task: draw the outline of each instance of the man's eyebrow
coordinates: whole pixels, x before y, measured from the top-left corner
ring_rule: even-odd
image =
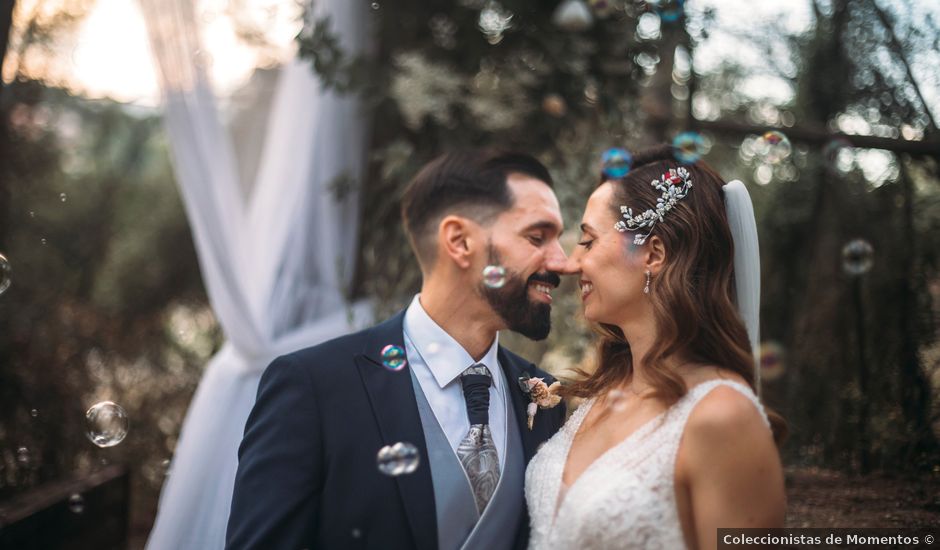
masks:
[[[531,224],[522,230],[525,232],[540,229],[561,232],[562,228],[556,223],[548,220],[539,221]]]

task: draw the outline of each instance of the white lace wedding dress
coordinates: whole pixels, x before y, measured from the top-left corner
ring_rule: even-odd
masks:
[[[589,399],[575,411],[561,430],[546,442],[529,464],[526,474],[525,489],[532,525],[529,549],[685,549],[675,498],[674,475],[676,455],[686,422],[694,406],[713,389],[719,386],[731,387],[749,398],[757,407],[769,428],[766,414],[759,400],[748,386],[729,380],[713,380],[696,385],[671,407],[645,424],[594,461],[566,491],[562,486],[562,478],[572,440],[596,400]]]

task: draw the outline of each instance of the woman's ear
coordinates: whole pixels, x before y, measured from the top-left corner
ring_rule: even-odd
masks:
[[[439,250],[461,268],[466,269],[471,266],[471,244],[473,240],[470,220],[459,216],[449,215],[442,219],[438,227],[438,244]]]
[[[647,270],[651,271],[654,276],[658,274],[664,267],[666,259],[666,254],[663,241],[657,236],[650,236],[646,252],[645,267]]]

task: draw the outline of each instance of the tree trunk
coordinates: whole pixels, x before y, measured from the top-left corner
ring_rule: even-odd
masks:
[[[901,458],[902,463],[910,464],[925,453],[935,450],[937,445],[930,423],[930,384],[922,368],[918,352],[921,342],[917,311],[917,284],[922,281],[916,263],[916,236],[913,207],[914,195],[913,183],[903,158],[898,160],[903,200],[903,220],[901,249],[903,254],[899,267],[900,301],[898,305],[900,325],[898,329],[901,336],[899,382],[902,410],[906,426],[911,430],[910,444]]]

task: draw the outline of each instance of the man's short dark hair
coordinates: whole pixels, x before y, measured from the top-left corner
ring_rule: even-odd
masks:
[[[443,154],[426,165],[408,185],[403,195],[401,211],[405,229],[420,262],[428,268],[433,261],[435,251],[434,240],[437,223],[447,215],[459,214],[482,224],[488,223],[501,213],[513,206],[513,197],[506,180],[510,174],[517,173],[533,177],[552,187],[553,182],[547,168],[534,157],[522,153],[494,150],[467,150]]]

